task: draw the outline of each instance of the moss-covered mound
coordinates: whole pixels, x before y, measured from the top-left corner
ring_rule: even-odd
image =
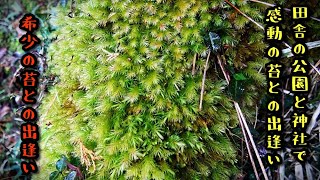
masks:
[[[64,154],[71,158],[78,158],[88,179],[221,179],[230,177],[233,173],[236,153],[225,132],[226,128],[234,124],[236,117],[231,100],[224,94],[225,84],[214,76],[206,77],[202,111],[199,110],[200,95],[204,66],[208,53],[208,44],[205,40],[213,23],[215,17],[223,26],[224,18],[211,12],[223,5],[221,1],[191,0],[187,2],[180,0],[155,1],[145,0],[140,1],[93,0],[77,5],[73,13],[62,12],[54,19],[59,28],[56,32],[57,39],[49,51],[49,64],[52,68],[50,72],[59,76],[59,83],[51,89],[49,94],[43,102],[40,110],[42,135],[41,144],[40,173],[35,178],[49,177],[50,172],[54,171],[56,161]],[[192,76],[192,64],[196,56],[196,73]],[[222,35],[222,40],[226,41],[228,37]],[[215,53],[211,52],[210,62]],[[47,127],[48,121],[51,125]]]

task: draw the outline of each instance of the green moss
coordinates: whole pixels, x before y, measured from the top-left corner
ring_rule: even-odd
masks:
[[[225,84],[218,77],[212,75],[206,80],[203,107],[199,112],[199,104],[202,74],[206,57],[206,42],[204,37],[208,35],[208,31],[216,28],[221,37],[222,43],[231,45],[236,43],[230,32],[231,22],[227,21],[218,13],[211,13],[218,7],[224,7],[221,0],[210,2],[203,0],[185,2],[181,0],[177,1],[105,1],[93,0],[78,5],[74,19],[66,16],[67,12],[60,12],[54,20],[59,29],[56,33],[57,41],[51,45],[49,52],[51,72],[59,76],[60,82],[50,90],[41,107],[41,130],[46,128],[44,124],[50,121],[52,125],[42,133],[41,148],[40,171],[36,178],[48,177],[54,169],[55,163],[62,154],[76,156],[83,160],[82,167],[87,167],[86,176],[90,179],[221,179],[230,177],[235,171],[236,153],[224,130],[235,124],[236,116],[231,100],[224,94]],[[193,77],[191,73],[192,64],[195,53],[200,54],[197,63],[197,72]],[[245,19],[239,17],[236,28],[244,28]],[[258,65],[251,63],[248,73],[253,74],[250,69],[256,69]],[[262,83],[263,78],[258,75],[251,78]],[[84,154],[83,147],[95,155]],[[95,165],[87,163],[94,159]]]

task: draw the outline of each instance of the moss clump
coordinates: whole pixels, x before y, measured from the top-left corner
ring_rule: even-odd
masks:
[[[60,29],[56,32],[57,41],[53,43],[49,52],[51,72],[59,76],[60,82],[50,90],[41,107],[42,140],[41,147],[40,172],[36,178],[48,177],[54,169],[55,163],[63,154],[79,158],[83,167],[87,168],[86,178],[97,179],[221,179],[230,177],[234,171],[235,151],[225,133],[226,128],[234,124],[236,117],[231,101],[223,93],[225,84],[212,76],[206,80],[203,107],[199,112],[199,104],[202,74],[207,54],[207,48],[204,37],[208,35],[208,27],[212,26],[213,17],[222,19],[212,13],[212,8],[223,6],[220,1],[214,0],[210,2],[203,0],[179,1],[130,1],[92,0],[78,5],[73,18],[68,17],[66,12],[60,12],[55,20]],[[191,69],[195,54],[199,54],[197,62],[197,73],[192,76]],[[50,128],[43,126],[48,122],[52,122]],[[228,28],[228,23],[223,24]]]

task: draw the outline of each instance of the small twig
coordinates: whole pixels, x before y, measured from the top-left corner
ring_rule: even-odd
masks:
[[[237,109],[237,113],[239,120],[241,128],[245,141],[249,156],[254,172],[257,179],[258,180],[259,180],[259,177],[256,167],[252,154],[250,146],[247,139],[247,133],[245,132],[243,123],[241,119],[241,116],[238,110]],[[242,152],[243,154],[243,151]]]
[[[291,107],[283,117],[286,118],[291,111],[293,111],[293,107]]]
[[[259,69],[258,73],[260,74],[263,67],[262,65]]]
[[[255,153],[259,163],[261,169],[264,177],[266,179],[268,179],[268,177],[266,173],[265,168],[262,161],[256,146],[252,136],[250,132],[250,130],[247,124],[244,116],[243,113],[242,113],[238,103],[234,101],[234,103],[235,107],[241,118],[238,120],[241,120],[244,126],[249,138]]]
[[[205,83],[206,73],[208,65],[209,57],[210,59],[211,50],[209,50],[209,51],[206,62],[203,75],[202,84],[201,92],[200,101],[199,109],[201,112],[202,108],[202,105],[204,90]]]
[[[195,69],[197,57],[197,53],[195,53],[193,61],[192,75],[193,77],[195,73]]]
[[[243,174],[244,160],[244,154],[243,139],[241,142],[241,174]],[[252,158],[251,151],[247,150],[250,152],[249,153],[249,155],[251,163],[252,163],[252,159],[251,161]],[[246,143],[247,149],[249,148],[248,147],[247,142]],[[255,167],[255,164],[252,164],[253,167]],[[248,140],[245,139],[245,141],[246,141]],[[243,133],[244,135],[244,130]],[[242,129],[243,131],[243,128]]]
[[[244,13],[230,2],[227,0],[224,1],[226,2],[241,14],[255,24],[263,30],[264,30],[264,27],[262,25],[255,21],[250,17]],[[291,46],[289,45],[285,42],[283,42],[284,45],[291,49]]]
[[[1,145],[9,152],[10,152],[10,148],[9,150],[4,143],[0,143],[0,145]],[[1,169],[1,168],[0,167],[0,169]]]
[[[230,78],[231,80],[229,72],[225,70],[227,69],[224,68],[222,69],[226,72],[224,73],[228,76],[227,77],[230,84]],[[219,55],[222,59],[225,65],[226,65],[226,61],[227,63],[225,56],[223,54],[219,54]]]
[[[252,22],[262,29],[264,30],[264,27],[255,21],[250,17],[248,16],[235,6],[230,2],[227,0],[224,1],[227,3],[237,11]]]
[[[318,61],[315,65],[314,64],[315,68],[319,66],[320,64],[320,60],[318,60]],[[314,69],[312,69],[309,73],[309,74],[313,73]]]
[[[285,42],[283,42],[284,45],[291,49],[291,46]]]
[[[228,85],[229,85],[230,81],[230,77],[225,70],[225,69],[221,61],[220,55],[218,53],[217,57],[219,65],[221,69],[226,80]]]
[[[319,116],[320,112],[320,104],[319,104],[312,117],[310,123],[307,128],[306,132],[309,134],[310,134],[315,125],[317,121],[317,117]]]
[[[256,167],[252,154],[250,146],[248,142],[247,135],[248,133],[245,132],[244,124],[240,114],[240,110],[239,112],[238,109],[236,109],[239,120],[241,127],[241,128],[245,141],[249,156],[252,166],[254,170],[255,175],[257,179],[258,180],[260,180]],[[229,85],[230,81],[230,77],[227,73],[227,72],[224,68],[221,61],[220,56],[218,53],[217,57],[219,65],[223,73],[228,85]],[[243,156],[243,144],[242,146],[242,158]]]
[[[110,61],[114,59],[119,56],[119,53],[112,53],[104,49],[100,49],[105,53],[106,53],[108,58],[107,57],[107,61]]]
[[[319,75],[320,75],[320,71],[313,65],[310,63],[311,67],[312,65],[313,70],[315,70],[318,74]]]
[[[258,119],[258,106],[256,104],[256,114],[255,119],[254,128],[256,128],[256,126]]]

